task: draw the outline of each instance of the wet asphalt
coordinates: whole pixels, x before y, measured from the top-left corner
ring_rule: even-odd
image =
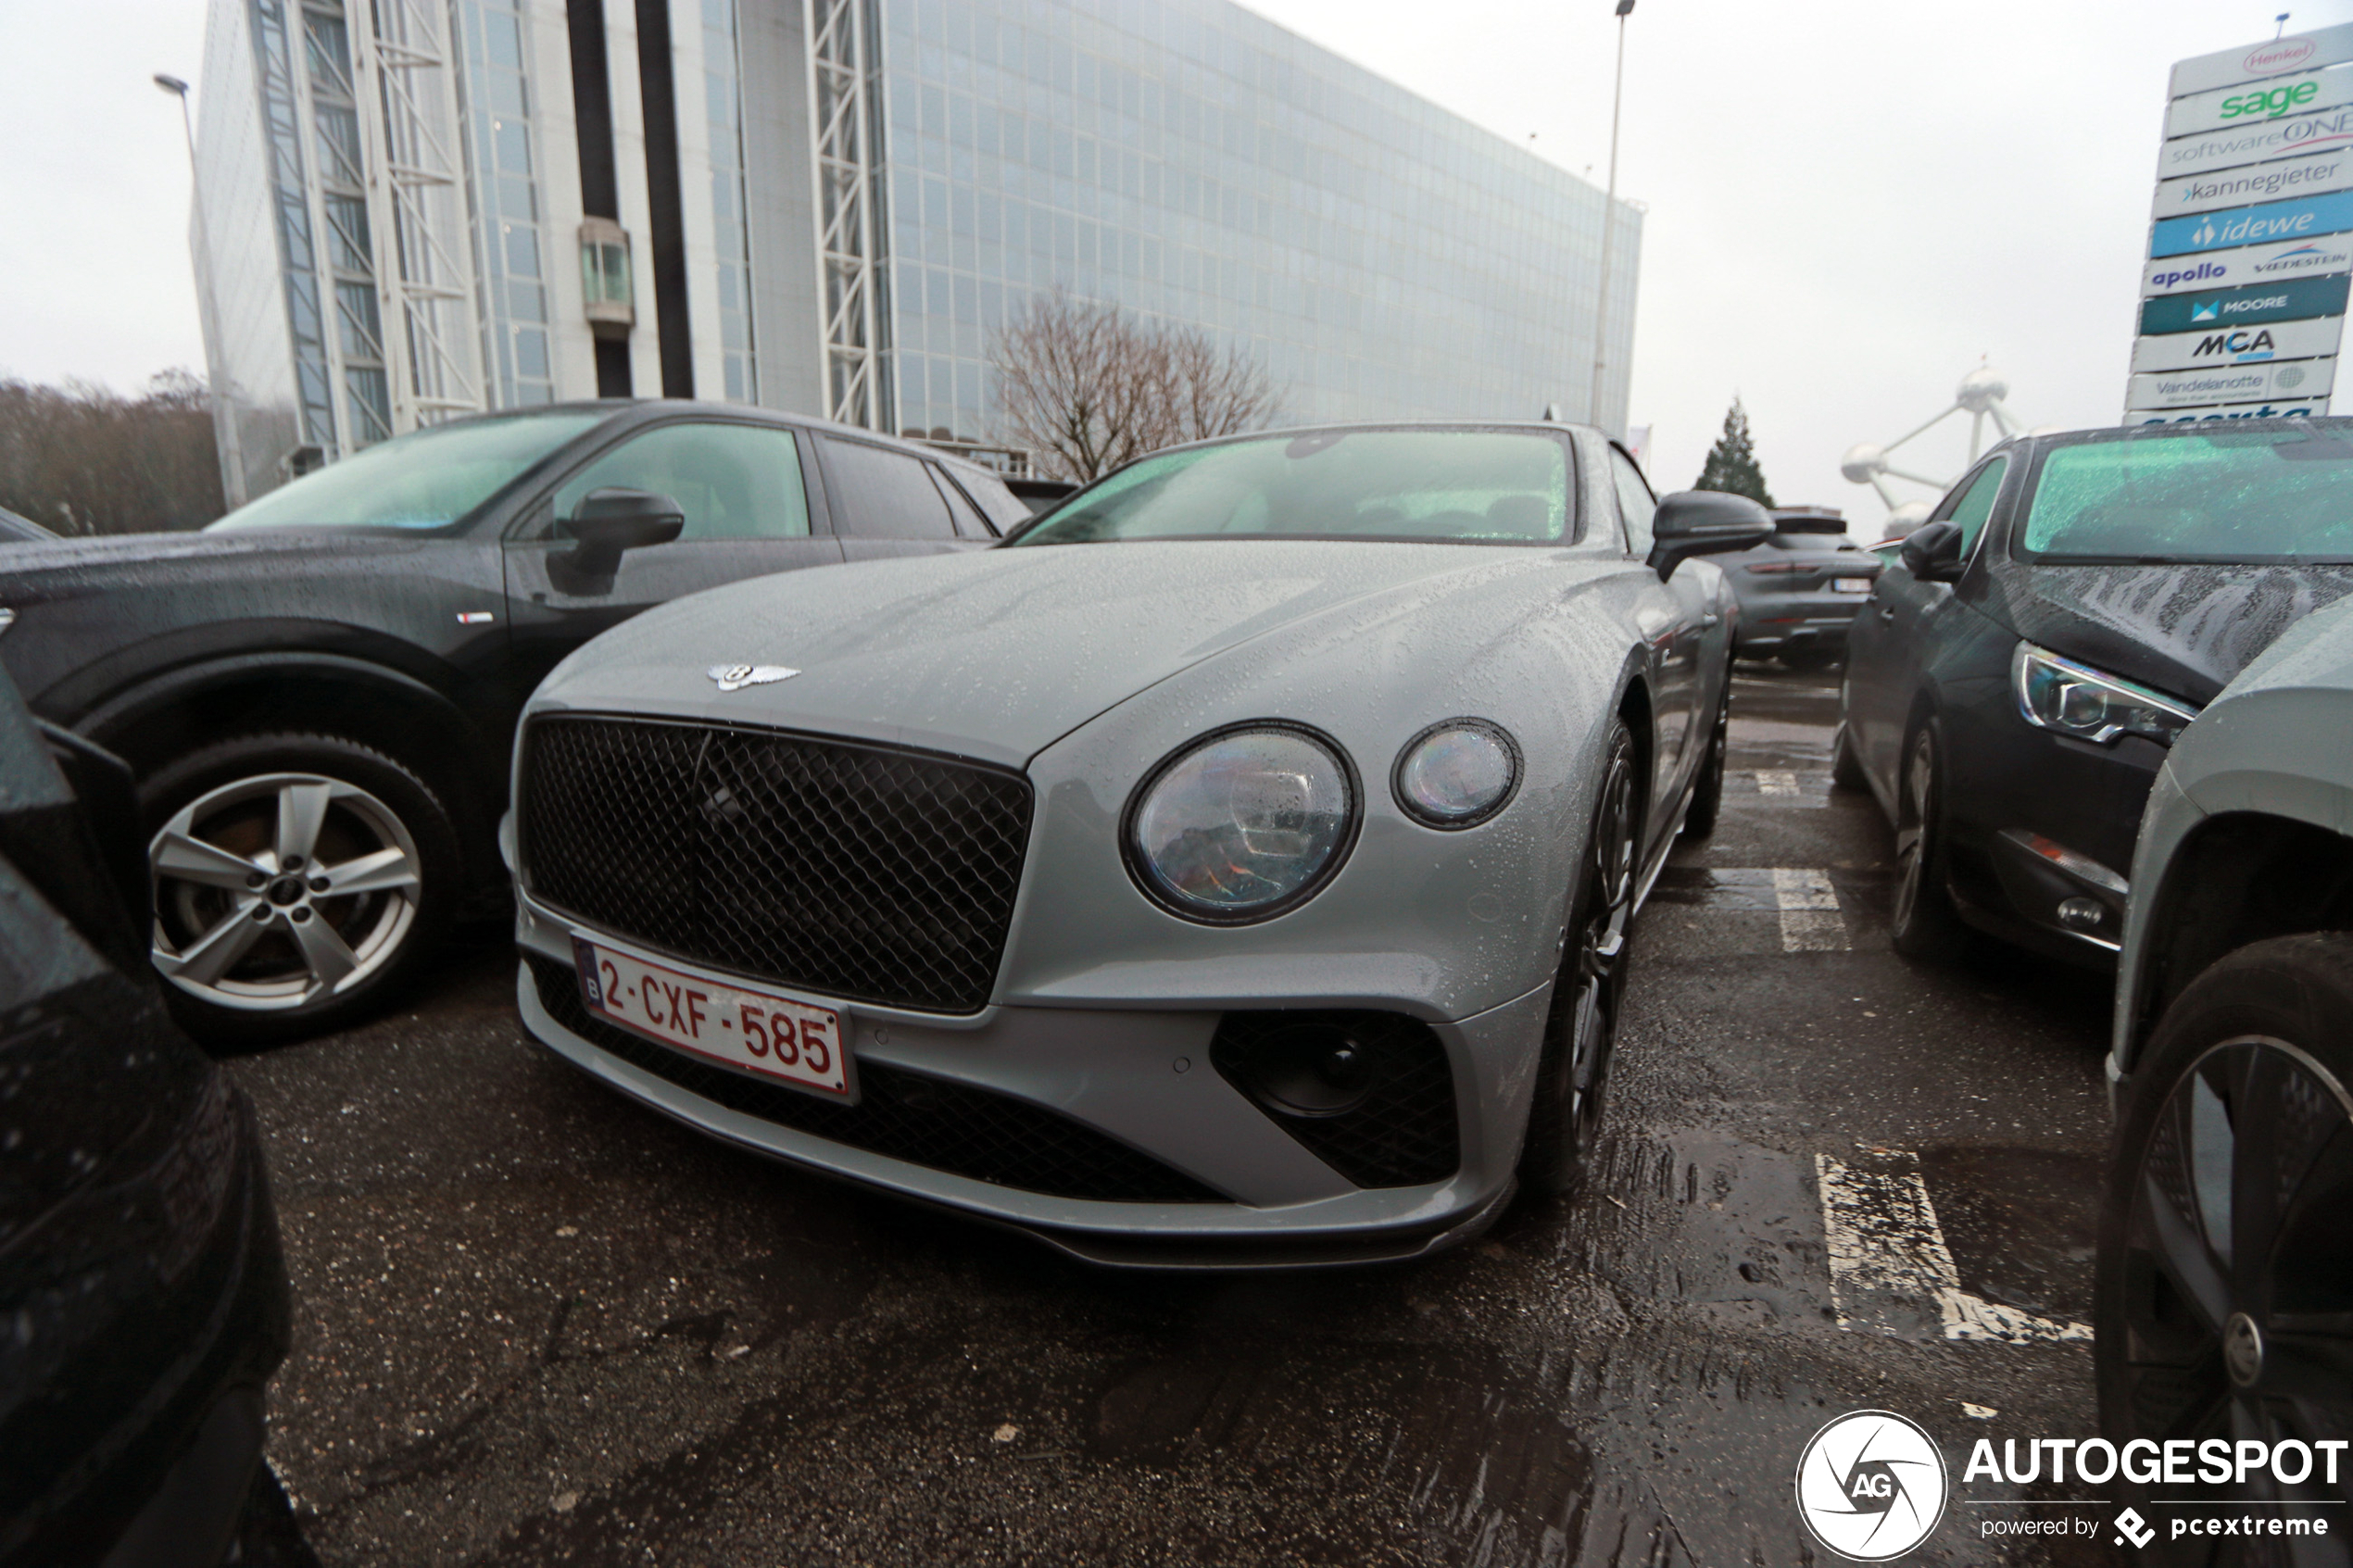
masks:
[[[1940,1440],[1957,1499],[1914,1562],[2103,1562],[2106,1540],[1998,1544],[1980,1532],[2034,1488],[1959,1480],[1972,1440],[2094,1432],[2089,1346],[2054,1334],[2090,1316],[2093,1211],[2108,1124],[2100,1074],[2108,982],[1983,944],[1951,964],[1914,964],[1887,948],[1890,836],[1874,804],[1828,786],[1836,678],[1741,667],[1725,811],[1710,840],[1680,845],[1640,921],[1598,1170],[1573,1202],[1518,1201],[1484,1240],[1437,1260],[1380,1270],[1212,1279],[1096,1273],[1013,1236],[830,1184],[719,1146],[618,1098],[527,1042],[513,1015],[511,950],[484,933],[410,1010],[346,1034],[234,1060],[263,1121],[297,1300],[296,1348],[273,1388],[271,1454],[326,1564],[1772,1564],[1833,1562],[1806,1540],[1790,1499],[1798,1453],[1824,1421],[1858,1407],[1906,1413]],[[2044,1331],[1955,1340],[1921,1301],[1876,1301],[1832,1264],[1822,1197],[1840,1168],[1924,1183],[1960,1298]]]

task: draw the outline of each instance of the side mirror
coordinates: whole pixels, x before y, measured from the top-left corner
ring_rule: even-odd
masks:
[[[682,507],[671,496],[630,488],[604,487],[588,493],[571,519],[558,521],[558,533],[578,541],[569,558],[573,569],[588,575],[608,576],[615,571],[623,551],[676,540],[686,524]]]
[[[1664,582],[1683,560],[1696,556],[1746,549],[1766,541],[1775,530],[1772,517],[1763,507],[1747,497],[1721,492],[1688,491],[1671,494],[1660,501],[1653,523],[1654,544],[1646,561]]]
[[[1957,580],[1966,568],[1963,557],[1964,535],[1960,526],[1947,520],[1924,523],[1906,536],[1898,553],[1903,563],[1919,582],[1951,582]]]

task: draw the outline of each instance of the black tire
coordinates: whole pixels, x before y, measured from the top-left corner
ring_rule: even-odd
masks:
[[[1724,696],[1718,703],[1710,733],[1709,751],[1701,767],[1683,820],[1681,833],[1692,839],[1703,839],[1712,834],[1718,822],[1722,798],[1726,759],[1730,696],[1728,677]]]
[[[1638,755],[1624,721],[1615,719],[1604,743],[1601,786],[1569,901],[1570,916],[1543,1041],[1519,1173],[1523,1185],[1539,1194],[1562,1197],[1576,1190],[1596,1137],[1623,986],[1639,856],[1643,805]]]
[[[2338,932],[2270,939],[2241,948],[2204,971],[2165,1010],[2137,1072],[2108,1173],[2098,1236],[2095,1354],[2103,1435],[2120,1449],[2133,1439],[2353,1440],[2353,934]],[[2336,1524],[2326,1537],[2297,1537],[2284,1552],[2277,1540],[2160,1537],[2143,1555],[2164,1563],[2348,1563],[2353,1547]],[[2280,1483],[2267,1470],[2194,1491],[2213,1505],[2345,1499],[2345,1472],[2331,1485],[2317,1460],[2305,1483]],[[2145,1513],[2154,1491],[2120,1474],[2115,1484]]]
[[[290,1501],[273,1470],[266,1461],[258,1465],[232,1549],[222,1568],[321,1568],[319,1558],[305,1538]]]
[[[1944,786],[1939,733],[1932,721],[1913,733],[1905,748],[1903,770],[1897,780],[1896,877],[1890,928],[1891,943],[1896,953],[1914,958],[1949,957],[1960,945],[1963,933],[1948,895],[1943,822]]]
[[[316,734],[264,734],[233,737],[185,754],[144,781],[139,798],[156,889],[155,953],[174,1013],[189,1032],[215,1047],[258,1047],[345,1026],[387,1002],[418,978],[447,934],[461,885],[461,854],[449,814],[430,788],[400,762],[351,740]]]
[[[1834,733],[1831,775],[1832,788],[1851,792],[1867,792],[1869,787],[1868,776],[1855,751],[1848,725],[1842,720]]]

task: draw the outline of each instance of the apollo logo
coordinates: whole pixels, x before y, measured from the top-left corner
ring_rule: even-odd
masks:
[[[1922,1428],[1906,1418],[1885,1411],[1852,1411],[1828,1424],[1814,1436],[1800,1457],[1795,1481],[1797,1509],[1808,1532],[1828,1550],[1855,1562],[1880,1562],[1900,1557],[1926,1540],[1941,1520],[1948,1499],[1949,1482],[1942,1454]]]

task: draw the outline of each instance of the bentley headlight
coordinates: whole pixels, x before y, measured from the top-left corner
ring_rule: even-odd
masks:
[[[2197,716],[2197,709],[2120,678],[2107,674],[2021,641],[2013,658],[2014,688],[2021,715],[2032,724],[2095,743],[2108,744],[2123,734],[2136,734],[2167,746]]]
[[[1492,724],[1476,719],[1454,719],[1428,727],[1406,745],[1399,755],[1391,783],[1401,808],[1426,825],[1445,830],[1469,827],[1494,816],[1509,801],[1516,786],[1520,771],[1517,747],[1506,732]]]
[[[1180,914],[1215,923],[1265,919],[1305,900],[1337,870],[1353,834],[1357,817],[1352,772],[1336,746],[1303,729],[1261,723],[1216,734],[1164,762],[1144,784],[1129,812],[1128,851],[1139,879],[1156,898]]]

